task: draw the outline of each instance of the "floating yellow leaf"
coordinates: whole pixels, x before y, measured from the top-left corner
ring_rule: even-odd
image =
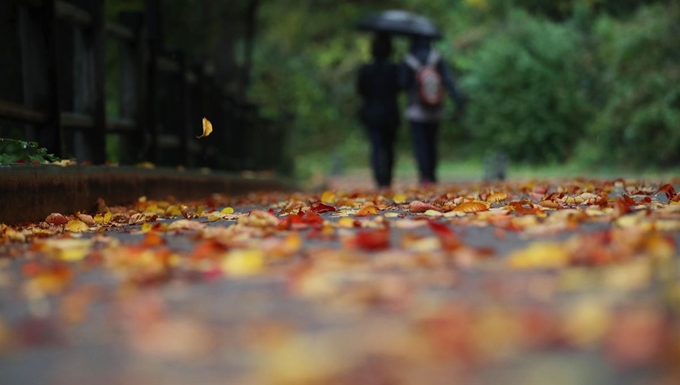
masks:
[[[208,221],[210,222],[214,222],[223,219],[223,214],[215,212],[208,214]]]
[[[238,276],[244,276],[258,273],[264,268],[264,255],[261,249],[236,249],[227,253],[221,265],[223,271],[229,275]]]
[[[153,227],[152,223],[146,222],[142,224],[140,231],[145,233],[150,231]]]
[[[430,209],[430,210],[425,211],[424,215],[429,216],[440,216],[444,215],[440,212],[435,210]]]
[[[67,231],[77,233],[85,232],[89,230],[89,227],[83,222],[79,220],[71,220],[66,224],[65,229]]]
[[[393,197],[393,199],[394,203],[398,204],[402,204],[405,203],[406,199],[405,195],[403,194],[395,194]]]
[[[220,213],[225,214],[232,214],[234,213],[234,209],[231,207],[226,207],[220,211],[222,212]]]
[[[201,135],[196,137],[197,138],[201,138],[209,136],[212,133],[213,129],[212,123],[206,118],[204,117],[202,120],[202,125],[203,131]]]

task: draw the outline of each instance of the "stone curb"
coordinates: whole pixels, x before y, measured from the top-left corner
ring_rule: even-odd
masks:
[[[251,192],[262,191],[293,191],[296,187],[292,181],[276,177],[247,177],[221,172],[182,171],[164,168],[147,169],[134,167],[78,166],[63,167],[48,165],[2,165],[0,169],[0,223],[11,224],[26,222],[42,221],[52,212],[67,214],[78,212],[94,212],[98,198],[103,198],[108,205],[123,205],[131,203],[141,196],[146,196],[150,199],[163,199],[171,195],[180,200],[203,199],[214,193],[229,195],[240,195]]]

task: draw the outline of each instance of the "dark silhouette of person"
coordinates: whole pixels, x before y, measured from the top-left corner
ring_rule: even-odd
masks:
[[[445,89],[456,105],[458,117],[464,114],[464,100],[458,92],[453,78],[445,62],[437,51],[431,48],[431,39],[424,37],[413,37],[410,50],[400,67],[399,76],[400,87],[408,93],[408,102],[405,112],[405,117],[409,123],[413,142],[415,156],[418,166],[420,183],[424,185],[437,183],[436,171],[437,163],[437,138],[439,126],[442,119],[442,100],[439,102],[425,103],[423,96],[422,73],[421,68],[428,66],[437,74],[438,79],[441,90]],[[430,89],[436,96],[437,90]]]
[[[359,114],[359,118],[366,130],[371,146],[370,162],[375,180],[379,188],[387,188],[391,186],[394,162],[394,148],[397,130],[400,122],[397,97],[400,90],[398,79],[399,66],[389,60],[392,50],[391,38],[387,34],[376,34],[372,43],[372,50],[373,62],[362,66],[359,71],[357,89],[363,101]]]

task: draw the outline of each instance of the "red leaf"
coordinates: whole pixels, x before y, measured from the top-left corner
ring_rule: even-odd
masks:
[[[336,208],[332,206],[321,203],[314,203],[311,207],[311,211],[315,213],[335,212]]]
[[[306,215],[301,217],[303,223],[312,224],[319,224],[323,223],[323,219],[321,216],[314,212],[307,212]]]
[[[657,193],[661,193],[661,192],[665,193],[665,194],[669,200],[675,198],[676,194],[674,187],[670,184],[666,184],[662,186],[661,186],[657,192]]]
[[[431,230],[437,235],[442,236],[455,235],[455,233],[445,224],[440,222],[432,221],[428,221],[428,224]]]
[[[364,231],[358,232],[355,239],[357,246],[365,250],[371,251],[375,251],[387,249],[390,247],[389,236],[389,232],[384,230],[377,230],[375,231]]]
[[[630,204],[623,198],[619,198],[615,201],[614,206],[615,212],[617,216],[620,216],[627,213],[631,211]]]

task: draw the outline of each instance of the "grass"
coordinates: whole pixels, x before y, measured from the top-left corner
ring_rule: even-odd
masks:
[[[577,161],[573,161],[563,165],[542,165],[508,164],[507,177],[511,179],[575,178],[579,177],[603,179],[632,178],[644,179],[654,181],[662,181],[680,178],[680,168],[640,170],[632,170],[619,167],[615,165],[605,165],[598,167],[584,166]],[[343,156],[343,152],[339,151],[334,154],[310,154],[296,158],[296,179],[306,185],[310,180],[319,180],[331,175],[331,171],[340,163],[342,175],[363,176],[370,178],[367,149],[363,151],[355,149],[350,156]],[[482,159],[467,158],[469,159],[441,159],[438,168],[438,175],[442,181],[446,182],[466,180],[481,180],[484,176],[484,167]],[[411,153],[405,152],[398,155],[395,170],[395,179],[405,179],[412,180],[417,178],[417,167]]]

